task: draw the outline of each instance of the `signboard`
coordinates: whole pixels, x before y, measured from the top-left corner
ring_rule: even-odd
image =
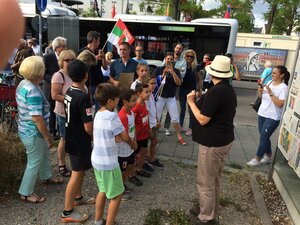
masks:
[[[294,75],[291,82],[292,82],[290,87],[285,111],[283,117],[279,133],[278,147],[283,154],[287,160],[289,164],[295,171],[300,178],[300,70],[299,65],[295,71]]]
[[[38,8],[41,12],[45,11],[45,10],[47,6],[47,0],[36,0],[36,3]]]
[[[265,68],[264,67],[265,62],[267,61],[271,61],[272,63],[272,67],[279,65],[285,65],[285,63],[288,51],[286,50],[269,49],[261,48],[236,47],[235,49],[234,58],[234,62],[237,66],[241,74],[241,78],[254,79],[259,79],[261,74]]]

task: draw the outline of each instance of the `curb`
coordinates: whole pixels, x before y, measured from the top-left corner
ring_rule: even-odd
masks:
[[[254,174],[252,174],[248,173],[250,183],[254,197],[256,206],[257,208],[258,216],[260,217],[262,225],[273,225],[272,221],[271,221],[269,213],[267,209],[267,207],[264,200],[263,195],[260,190],[258,183]]]

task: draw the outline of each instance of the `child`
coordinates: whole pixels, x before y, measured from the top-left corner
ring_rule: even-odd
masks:
[[[118,150],[116,141],[120,139],[126,142],[131,146],[134,145],[125,130],[118,116],[114,111],[119,101],[120,89],[110,84],[105,83],[98,85],[95,94],[96,100],[100,103],[101,107],[94,117],[94,146],[92,154],[92,163],[99,191],[96,200],[95,224],[100,225],[105,224],[103,217],[106,198],[110,200],[108,210],[106,225],[113,225],[117,214],[124,190],[124,184],[123,186],[122,176],[118,161]]]
[[[92,115],[92,110],[89,99],[89,96],[86,91],[85,84],[88,78],[87,67],[82,61],[78,60],[70,61],[67,68],[69,76],[72,80],[72,84],[65,94],[64,102],[66,114],[65,141],[65,149],[69,156],[71,162],[72,170],[71,176],[66,189],[66,193],[64,209],[61,217],[61,221],[66,223],[69,222],[81,222],[87,220],[88,216],[85,214],[81,214],[74,211],[74,206],[85,204],[91,204],[95,202],[94,198],[85,200],[82,195],[81,192],[85,171],[91,168],[91,143],[93,130]]]
[[[135,162],[135,154],[134,150],[136,150],[137,146],[135,139],[135,118],[134,113],[130,110],[135,106],[137,98],[136,93],[133,89],[127,89],[122,92],[121,99],[123,106],[118,114],[120,119],[122,123],[125,128],[126,132],[131,139],[133,144],[134,145],[130,146],[125,142],[117,143],[119,157],[118,158],[120,166],[122,172],[123,182],[125,183],[129,175],[135,174],[134,164]],[[134,179],[137,185],[141,186],[144,183],[134,176],[130,179]],[[126,200],[131,197],[129,194],[125,194],[122,200]],[[125,188],[126,190],[126,185]]]
[[[136,70],[138,77],[133,83],[132,83],[130,88],[134,90],[136,89],[136,85],[141,83],[145,83],[147,81],[148,71],[148,65],[144,63],[138,63]]]
[[[132,110],[135,114],[136,137],[136,138],[138,146],[137,153],[137,175],[143,176],[146,177],[151,177],[151,173],[148,172],[143,169],[144,164],[145,160],[145,157],[147,153],[149,133],[150,131],[149,123],[148,112],[145,101],[149,99],[150,93],[148,84],[139,84],[136,86],[136,90],[138,97],[137,102],[135,106]],[[129,181],[131,181],[130,178]]]
[[[158,131],[160,124],[158,119],[157,114],[154,97],[153,94],[155,90],[156,86],[156,76],[153,74],[151,74],[148,80],[149,88],[149,89],[151,93],[149,98],[146,102],[147,107],[149,115],[149,122],[151,131],[150,135],[150,139],[151,143],[150,146],[150,154],[149,163],[153,165],[158,167],[162,167],[164,166],[156,157],[156,149],[158,141],[157,136]],[[146,162],[144,169],[149,171],[153,170]]]

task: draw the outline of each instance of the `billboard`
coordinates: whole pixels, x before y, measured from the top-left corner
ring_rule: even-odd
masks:
[[[273,66],[281,65],[285,65],[286,58],[288,53],[288,50],[269,49],[263,48],[236,47],[234,55],[234,62],[237,66],[241,74],[241,78],[248,79],[259,79],[261,74],[265,68],[264,67],[264,63],[267,61],[271,61]]]

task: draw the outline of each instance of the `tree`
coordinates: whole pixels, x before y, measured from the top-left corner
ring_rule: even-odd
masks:
[[[264,18],[268,21],[267,22],[265,29],[266,30],[265,33],[268,34],[271,32],[271,29],[276,12],[278,8],[278,6],[281,0],[265,0],[265,2],[269,4],[269,10],[268,12],[264,14]]]
[[[94,8],[92,7],[88,8],[87,9],[82,11],[81,14],[82,17],[98,17],[98,16]]]
[[[288,35],[291,35],[292,31],[295,30],[299,30],[299,18],[300,20],[299,12],[300,0],[283,0],[280,4],[280,6],[277,10],[275,16],[274,15],[273,25],[270,30],[271,32],[269,33],[278,34],[282,34],[284,33]]]

